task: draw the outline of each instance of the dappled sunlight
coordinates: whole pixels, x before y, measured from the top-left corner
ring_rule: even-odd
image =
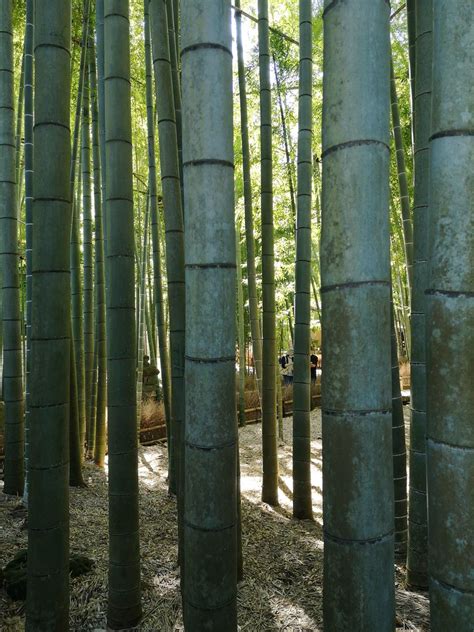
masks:
[[[320,409],[311,412],[312,433],[311,468],[313,512],[314,520],[295,520],[292,516],[292,417],[283,419],[284,442],[279,442],[279,506],[273,507],[261,502],[261,424],[251,424],[240,429],[242,542],[244,562],[244,576],[238,590],[238,613],[240,630],[251,632],[271,632],[279,630],[320,630],[322,625],[323,532],[322,527],[322,455]],[[140,494],[140,530],[142,587],[144,617],[141,632],[172,631],[182,629],[180,571],[177,561],[177,531],[176,499],[168,495],[167,474],[167,447],[163,442],[152,446],[140,447],[138,454]],[[87,488],[71,489],[71,550],[90,555],[95,565],[92,573],[71,581],[71,613],[72,629],[91,629],[104,630],[107,599],[108,529],[108,463],[106,458],[105,468],[99,468],[88,461],[83,469]],[[397,570],[397,607],[409,629],[422,630],[415,622],[424,620],[427,615],[427,596],[407,592],[402,585],[403,571]],[[14,518],[4,511],[0,518],[7,522],[0,531],[2,550],[11,552],[2,558],[3,563],[20,547],[26,545],[26,531],[19,532]],[[15,602],[2,602],[6,615],[17,619]]]

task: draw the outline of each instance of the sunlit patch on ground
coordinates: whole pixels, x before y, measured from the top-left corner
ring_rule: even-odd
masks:
[[[312,455],[313,521],[296,521],[292,517],[291,434],[291,418],[284,419],[284,441],[279,444],[279,507],[271,507],[261,502],[261,424],[256,424],[240,429],[242,512],[242,536],[244,559],[244,578],[239,587],[238,602],[240,630],[251,632],[283,631],[288,632],[318,631],[322,629],[322,572],[323,550],[322,515],[322,456],[320,411],[315,409],[312,413]],[[182,629],[179,569],[177,565],[177,535],[175,498],[169,498],[167,484],[167,449],[164,444],[139,449],[141,544],[144,613],[141,632],[171,632]],[[107,467],[100,471],[89,462],[85,467],[86,489],[71,489],[71,548],[94,559],[94,571],[71,582],[71,632],[105,631],[108,541],[107,528]],[[399,630],[427,630],[428,612],[426,595],[409,593],[404,590],[402,568],[397,571],[397,605]],[[11,513],[18,501],[0,496],[0,563],[3,567],[17,550],[26,546],[26,531],[21,530],[22,519]],[[11,632],[24,629],[23,603],[11,601],[0,589],[0,631]]]

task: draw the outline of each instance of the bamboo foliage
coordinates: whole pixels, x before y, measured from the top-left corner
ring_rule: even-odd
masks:
[[[240,8],[240,0],[236,0],[235,4],[236,8],[235,13],[238,68],[240,111],[242,146],[242,162],[244,193],[245,225],[245,230],[247,257],[247,273],[250,323],[253,356],[258,390],[261,399],[262,357],[262,345],[258,303],[256,275],[254,230],[251,175],[250,170],[250,155],[248,121],[248,112],[242,34],[242,20]]]
[[[426,460],[426,361],[425,291],[427,287],[427,279],[429,248],[428,239],[429,195],[429,142],[431,118],[432,60],[432,0],[418,0],[416,4],[416,66],[414,115],[415,125],[415,182],[414,205],[414,254],[411,319],[411,433],[409,460],[410,464],[409,510],[408,552],[407,561],[407,580],[409,585],[426,588],[428,584],[427,575],[427,515]]]
[[[69,510],[68,505],[69,457],[69,427],[71,318],[70,313],[70,242],[71,220],[70,155],[70,49],[71,3],[63,0],[35,0],[35,87],[34,170],[33,183],[34,194],[32,315],[31,346],[29,489],[28,540],[28,577],[26,615],[26,630],[66,630],[68,625],[69,597]]]
[[[431,625],[433,632],[448,630],[469,630],[472,626],[474,610],[473,539],[474,512],[473,493],[474,467],[473,386],[474,380],[474,183],[472,175],[474,160],[474,102],[472,89],[474,62],[474,5],[466,0],[433,0],[433,77],[432,122],[430,142],[431,165],[430,194],[430,263],[427,298],[428,384],[427,463],[429,530],[429,570]]]
[[[310,374],[311,312],[311,245],[312,137],[312,13],[311,0],[299,0],[300,34],[299,103],[298,132],[298,167],[297,190],[295,297],[295,334],[293,396],[293,515],[297,518],[308,519],[312,518],[311,477],[311,449],[310,426],[311,392]]]
[[[276,339],[275,306],[273,210],[272,155],[272,128],[268,6],[268,0],[259,0],[258,5],[259,76],[260,80],[261,174],[261,203],[262,249],[263,340],[262,355],[262,427],[263,471],[262,500],[272,505],[278,505],[278,462],[275,377],[276,367]]]
[[[109,504],[109,592],[107,622],[111,629],[129,628],[137,625],[141,618],[140,560],[138,504],[138,470],[135,373],[136,365],[136,332],[134,293],[135,284],[134,257],[130,77],[129,4],[127,0],[104,0],[104,49],[106,173],[107,255],[107,361]]]
[[[235,269],[236,263],[234,209],[232,107],[232,50],[230,1],[209,5],[208,0],[183,0],[182,7],[183,167],[184,172],[186,263],[186,385],[184,524],[184,624],[189,632],[205,630],[237,630],[236,585],[237,580],[236,417],[235,386]]]
[[[6,0],[0,8],[0,201],[0,260],[3,302],[2,309],[3,351],[3,396],[5,403],[5,457],[4,490],[6,494],[22,494],[24,482],[24,457],[23,450],[24,402],[23,393],[20,310],[20,282],[18,270],[19,259],[18,246],[18,212],[15,161],[13,56],[12,0]]]
[[[385,0],[353,0],[334,2],[326,0],[324,16],[323,194],[321,249],[321,265],[324,369],[322,379],[324,521],[325,525],[324,594],[323,613],[325,630],[372,630],[392,632],[394,623],[394,578],[393,573],[394,535],[390,354],[389,162],[390,67],[389,8]],[[373,342],[369,350],[365,344],[369,336]]]

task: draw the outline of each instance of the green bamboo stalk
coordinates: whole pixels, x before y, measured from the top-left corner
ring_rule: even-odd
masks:
[[[76,370],[75,375],[77,382],[77,387],[75,391],[78,398],[78,416],[80,431],[80,443],[84,447],[86,434],[85,413],[84,364],[83,360],[84,350],[83,322],[82,313],[82,287],[81,264],[81,244],[79,226],[80,204],[82,185],[82,178],[80,172],[76,186],[76,192],[73,199],[70,264],[71,272],[71,300],[72,310],[71,314],[72,324],[72,333],[75,349],[74,355],[76,363]],[[89,436],[86,437],[89,449]]]
[[[71,296],[71,350],[71,363],[75,362],[75,367],[70,366],[70,380],[75,380],[76,384],[70,384],[69,395],[70,393],[69,430],[69,485],[74,486],[80,486],[84,485],[81,469],[84,456],[85,436],[85,424],[81,425],[81,405],[84,406],[84,401],[78,397],[78,387],[80,383],[77,372],[84,368],[77,360],[75,356],[76,346],[84,351],[80,344],[82,334],[82,303],[81,260],[79,230],[79,223],[76,218],[76,213],[80,213],[80,203],[82,186],[82,178],[80,168],[78,175],[75,199],[72,204],[72,221],[70,243]],[[77,345],[75,339],[76,334],[80,343]]]
[[[410,360],[411,356],[410,322],[410,312],[409,308],[407,304],[405,293],[406,288],[406,284],[402,282],[400,271],[397,271],[397,279],[398,291],[400,298],[400,305],[401,319],[403,323],[403,328],[405,337],[406,351],[407,359]]]
[[[0,399],[3,403],[3,294],[0,290]],[[3,275],[2,270],[1,259],[0,261],[0,288],[3,287],[2,283],[2,279]],[[27,463],[25,458],[25,468]],[[26,479],[25,481],[25,488],[26,486]]]
[[[392,121],[395,144],[395,149],[400,197],[400,202],[403,224],[403,245],[406,259],[409,284],[410,289],[413,281],[412,277],[413,259],[413,229],[410,208],[410,201],[405,162],[405,152],[401,128],[398,101],[395,78],[393,67],[393,53],[392,55],[390,68],[391,86],[391,101]]]
[[[473,265],[474,243],[474,183],[472,175],[474,160],[474,117],[473,82],[474,56],[474,4],[468,0],[433,0],[433,88],[430,148],[431,158],[430,203],[430,264],[427,297],[428,382],[427,467],[428,493],[429,557],[431,628],[434,632],[449,630],[469,631],[474,620],[474,512],[473,493],[474,469],[474,390],[474,280]]]
[[[320,164],[320,160],[315,152],[313,154],[313,175],[314,197],[314,203],[315,221],[316,225],[320,225],[321,221],[321,181]]]
[[[17,191],[18,218],[21,214],[22,198],[22,180],[21,176],[22,168],[21,160],[22,148],[22,128],[24,120],[23,114],[24,100],[25,66],[26,54],[26,30],[25,35],[23,48],[21,69],[16,114],[15,152],[15,167]]]
[[[146,310],[146,328],[151,361],[156,367],[158,360],[158,356],[156,350],[156,328],[155,311],[154,306],[156,302],[154,296],[154,291],[152,277],[152,266],[149,261],[147,268],[147,295],[145,308]],[[151,234],[149,234],[148,252],[150,252],[152,247]]]
[[[135,372],[136,366],[134,289],[135,285],[133,228],[134,224],[133,205],[131,122],[129,0],[104,0],[104,49],[106,171],[107,257],[107,341],[109,512],[109,588],[107,622],[109,628],[118,630],[136,626],[141,619],[140,558],[138,502],[138,452],[137,448]]]
[[[104,257],[106,256],[107,250],[107,234],[105,206],[106,186],[106,179],[105,140],[105,95],[104,72],[104,0],[96,0],[96,39],[97,45],[96,49],[97,67],[97,92],[98,114],[99,142],[101,173],[102,207],[103,211],[102,216],[103,221]],[[105,265],[105,272],[107,275],[107,268]]]
[[[292,303],[287,299],[289,298],[285,298],[285,303],[287,314],[288,325],[290,334],[291,344],[292,346],[294,343],[294,330],[292,316],[293,309],[292,307]]]
[[[276,378],[277,400],[278,424],[278,437],[279,441],[284,442],[283,421],[283,407],[282,384],[282,380],[279,371],[276,371]]]
[[[276,360],[274,253],[273,214],[272,147],[271,85],[270,78],[270,58],[269,41],[268,0],[258,0],[258,18],[260,97],[261,153],[261,203],[262,249],[263,336],[262,359],[262,427],[263,467],[262,500],[271,505],[278,505],[278,460],[275,382]]]
[[[237,305],[237,322],[238,340],[239,362],[239,387],[238,410],[238,420],[239,426],[246,426],[245,409],[245,353],[244,314],[243,288],[242,283],[240,232],[240,222],[236,222],[236,271]]]
[[[14,108],[14,81],[12,3],[8,0],[0,5],[0,197],[0,265],[2,269],[2,284],[1,291],[3,295],[2,317],[3,341],[3,388],[5,424],[4,450],[5,454],[4,477],[4,493],[9,494],[22,494],[24,485],[24,410],[21,333],[20,292],[18,238],[18,211],[15,163]]]
[[[90,0],[85,0],[83,7],[83,16],[81,42],[81,54],[79,70],[79,81],[74,120],[74,128],[72,144],[70,177],[71,197],[73,205],[73,214],[71,240],[71,281],[72,303],[72,332],[75,348],[77,391],[79,414],[81,445],[84,446],[86,434],[86,404],[85,381],[84,346],[84,336],[82,302],[81,250],[79,225],[80,205],[80,196],[75,196],[76,174],[81,175],[79,156],[79,134],[81,121],[82,99],[87,62],[87,41],[89,29],[90,9]]]
[[[139,433],[140,429],[142,405],[143,383],[143,365],[144,353],[145,331],[145,311],[146,295],[145,291],[148,257],[148,233],[150,210],[150,196],[148,192],[146,202],[146,207],[143,231],[143,245],[141,255],[141,264],[139,267],[139,280],[140,296],[138,320],[138,342],[137,375],[136,381],[137,389],[137,432]]]
[[[26,246],[25,250],[26,268],[26,336],[25,391],[25,426],[24,430],[25,452],[25,467],[24,504],[28,503],[28,465],[29,443],[29,394],[31,343],[31,313],[32,291],[32,225],[33,217],[32,213],[33,205],[33,75],[34,61],[33,57],[34,47],[34,32],[33,17],[34,9],[33,0],[26,0],[25,48],[24,125],[24,166],[25,188],[25,238]]]
[[[396,558],[406,559],[407,547],[407,458],[406,449],[405,426],[401,393],[399,367],[399,360],[397,350],[397,342],[394,313],[393,298],[391,304],[391,360],[392,392],[392,441],[394,496],[394,547]]]
[[[166,3],[168,27],[168,36],[169,42],[170,58],[172,73],[173,97],[174,101],[177,139],[180,175],[182,184],[183,180],[182,161],[182,117],[181,96],[180,77],[178,65],[178,56],[177,39],[175,31],[175,15],[172,0],[167,0]]]
[[[182,4],[183,164],[184,171],[186,259],[186,389],[184,524],[184,624],[187,631],[237,631],[237,526],[236,469],[237,433],[235,391],[235,319],[236,307],[235,272],[236,260],[234,210],[232,102],[232,49],[230,1],[210,4],[207,0],[188,0]]]
[[[71,2],[63,0],[35,0],[35,81],[34,174],[33,178],[34,204],[32,279],[32,303],[30,409],[28,541],[28,559],[26,621],[26,631],[68,630],[69,596],[69,444],[71,315],[70,259],[71,209],[70,164],[70,96],[71,74],[70,44],[71,32]]]
[[[97,342],[98,338],[98,327],[97,322],[98,316],[96,308],[95,322],[94,347],[92,378],[92,384],[90,408],[91,412],[91,418],[94,435],[94,451],[91,450],[90,457],[92,458],[95,454],[97,442],[97,413],[98,383],[98,346]]]
[[[90,37],[89,56],[89,79],[91,100],[92,122],[93,172],[95,221],[95,259],[96,325],[95,356],[94,363],[97,373],[97,380],[93,379],[93,386],[96,411],[92,410],[91,415],[91,450],[93,451],[95,463],[102,467],[105,461],[106,439],[107,368],[105,274],[103,215],[102,167],[100,150],[99,133],[98,96],[94,44],[94,40]]]
[[[150,358],[153,365],[156,366],[157,364],[156,337],[157,333],[154,308],[155,302],[154,297],[152,277],[152,266],[149,261],[147,266],[146,299],[145,307],[146,315],[147,336]],[[151,232],[151,227],[150,225],[148,249],[149,253],[152,247]],[[148,255],[148,256],[150,260],[150,255]]]
[[[71,337],[70,350],[71,355],[70,370],[70,411],[69,434],[69,453],[70,457],[69,476],[69,485],[75,487],[85,487],[82,472],[82,464],[83,446],[81,443],[79,417],[79,403],[77,395],[76,361],[74,355],[74,342]]]
[[[311,276],[311,284],[312,288],[313,296],[316,306],[316,310],[318,314],[319,322],[321,322],[322,318],[322,316],[320,306],[316,284],[313,273]]]
[[[91,406],[92,396],[92,381],[94,350],[94,299],[93,260],[91,190],[90,165],[90,126],[89,83],[88,62],[86,53],[82,102],[81,151],[82,185],[82,219],[83,281],[83,315],[85,388],[86,428],[93,426]],[[90,435],[95,434],[92,428]],[[89,44],[86,40],[86,50]]]
[[[144,304],[145,308],[145,326],[146,324],[145,348],[150,357],[150,360],[153,365],[156,366],[156,356],[153,344],[153,326],[150,311],[150,307],[151,301],[149,296],[149,292],[145,288],[145,300]],[[147,264],[147,277],[148,275],[148,271],[150,266]]]
[[[325,519],[323,605],[324,629],[328,632],[346,630],[372,630],[392,632],[394,628],[394,518],[391,398],[389,190],[390,153],[389,145],[390,87],[390,8],[385,0],[349,0],[345,2],[326,0],[324,16],[323,189],[321,263],[324,368],[322,377],[323,451],[323,510]]]
[[[180,0],[171,0],[173,7],[174,29],[176,44],[176,49],[179,54],[181,49],[180,40]],[[178,73],[180,70],[178,67]]]
[[[163,399],[168,439],[170,436],[171,404],[171,391],[167,334],[165,325],[161,254],[157,190],[155,155],[155,138],[153,104],[152,58],[151,49],[151,39],[149,17],[149,0],[144,0],[145,53],[147,122],[148,154],[151,228],[155,301],[154,305],[157,326]],[[170,448],[170,441],[168,440],[168,451]]]
[[[410,475],[409,498],[409,522],[407,568],[407,581],[410,586],[424,588],[428,587],[427,567],[428,563],[427,550],[427,502],[426,479],[426,411],[427,407],[426,392],[426,334],[425,311],[429,249],[428,239],[429,213],[429,141],[431,120],[432,60],[432,0],[418,0],[416,18],[417,37],[416,43],[415,120],[415,184],[413,220],[414,224],[414,256],[411,313],[411,408],[412,412],[409,462]]]
[[[311,394],[310,366],[311,322],[311,222],[312,164],[312,13],[311,0],[299,0],[300,37],[298,143],[298,160],[296,238],[295,295],[295,336],[293,394],[293,517],[303,519],[312,519],[311,476],[311,449],[310,426]]]
[[[158,121],[160,153],[160,159],[165,225],[168,294],[170,329],[171,393],[171,418],[169,480],[169,491],[176,494],[180,488],[178,478],[184,419],[184,369],[185,313],[184,258],[183,214],[174,100],[173,95],[166,8],[165,0],[150,0],[149,6]]]
[[[258,393],[261,401],[262,353],[262,342],[257,292],[254,229],[250,155],[248,123],[248,110],[246,88],[245,70],[242,35],[242,24],[240,6],[240,0],[235,0],[236,9],[235,14],[239,88],[240,111],[242,146],[242,162],[244,194],[245,224],[247,274],[250,324],[253,353]]]
[[[293,181],[293,168],[290,149],[288,129],[287,128],[285,112],[282,95],[281,86],[276,60],[274,55],[272,54],[273,65],[276,83],[278,101],[282,130],[282,135],[284,144],[285,158],[287,172],[288,184],[293,222],[293,226],[296,226],[296,216],[297,212],[296,207],[296,200],[295,189]]]
[[[417,0],[407,0],[406,4],[407,20],[408,41],[409,49],[409,65],[410,87],[410,91],[412,108],[412,112],[414,115],[415,85],[416,55],[416,6]]]

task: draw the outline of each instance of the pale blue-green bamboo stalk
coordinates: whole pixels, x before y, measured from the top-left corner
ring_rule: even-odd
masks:
[[[324,371],[322,375],[324,556],[323,605],[324,628],[326,632],[362,630],[394,632],[394,513],[391,398],[389,192],[390,42],[389,29],[390,9],[386,0],[324,0],[323,163],[321,264]]]
[[[407,582],[411,586],[424,588],[428,587],[427,522],[426,457],[426,426],[427,422],[426,377],[426,336],[425,311],[429,249],[428,238],[429,214],[429,173],[430,165],[429,142],[431,119],[432,61],[432,0],[416,0],[416,65],[414,110],[415,128],[415,181],[413,223],[414,229],[414,256],[411,313],[411,418],[409,464],[410,473],[407,572]]]
[[[431,628],[433,632],[457,631],[466,632],[472,629],[474,620],[474,343],[474,91],[474,4],[469,0],[433,0],[433,88],[430,148],[431,158],[430,203],[430,262],[427,297],[428,384],[427,463],[428,498],[429,565]]]
[[[235,632],[237,628],[237,503],[235,368],[235,318],[236,304],[235,273],[236,259],[234,214],[231,9],[229,0],[211,4],[206,0],[183,0],[182,5],[183,168],[184,172],[186,259],[186,416],[184,450],[184,622],[187,632],[218,631]]]

